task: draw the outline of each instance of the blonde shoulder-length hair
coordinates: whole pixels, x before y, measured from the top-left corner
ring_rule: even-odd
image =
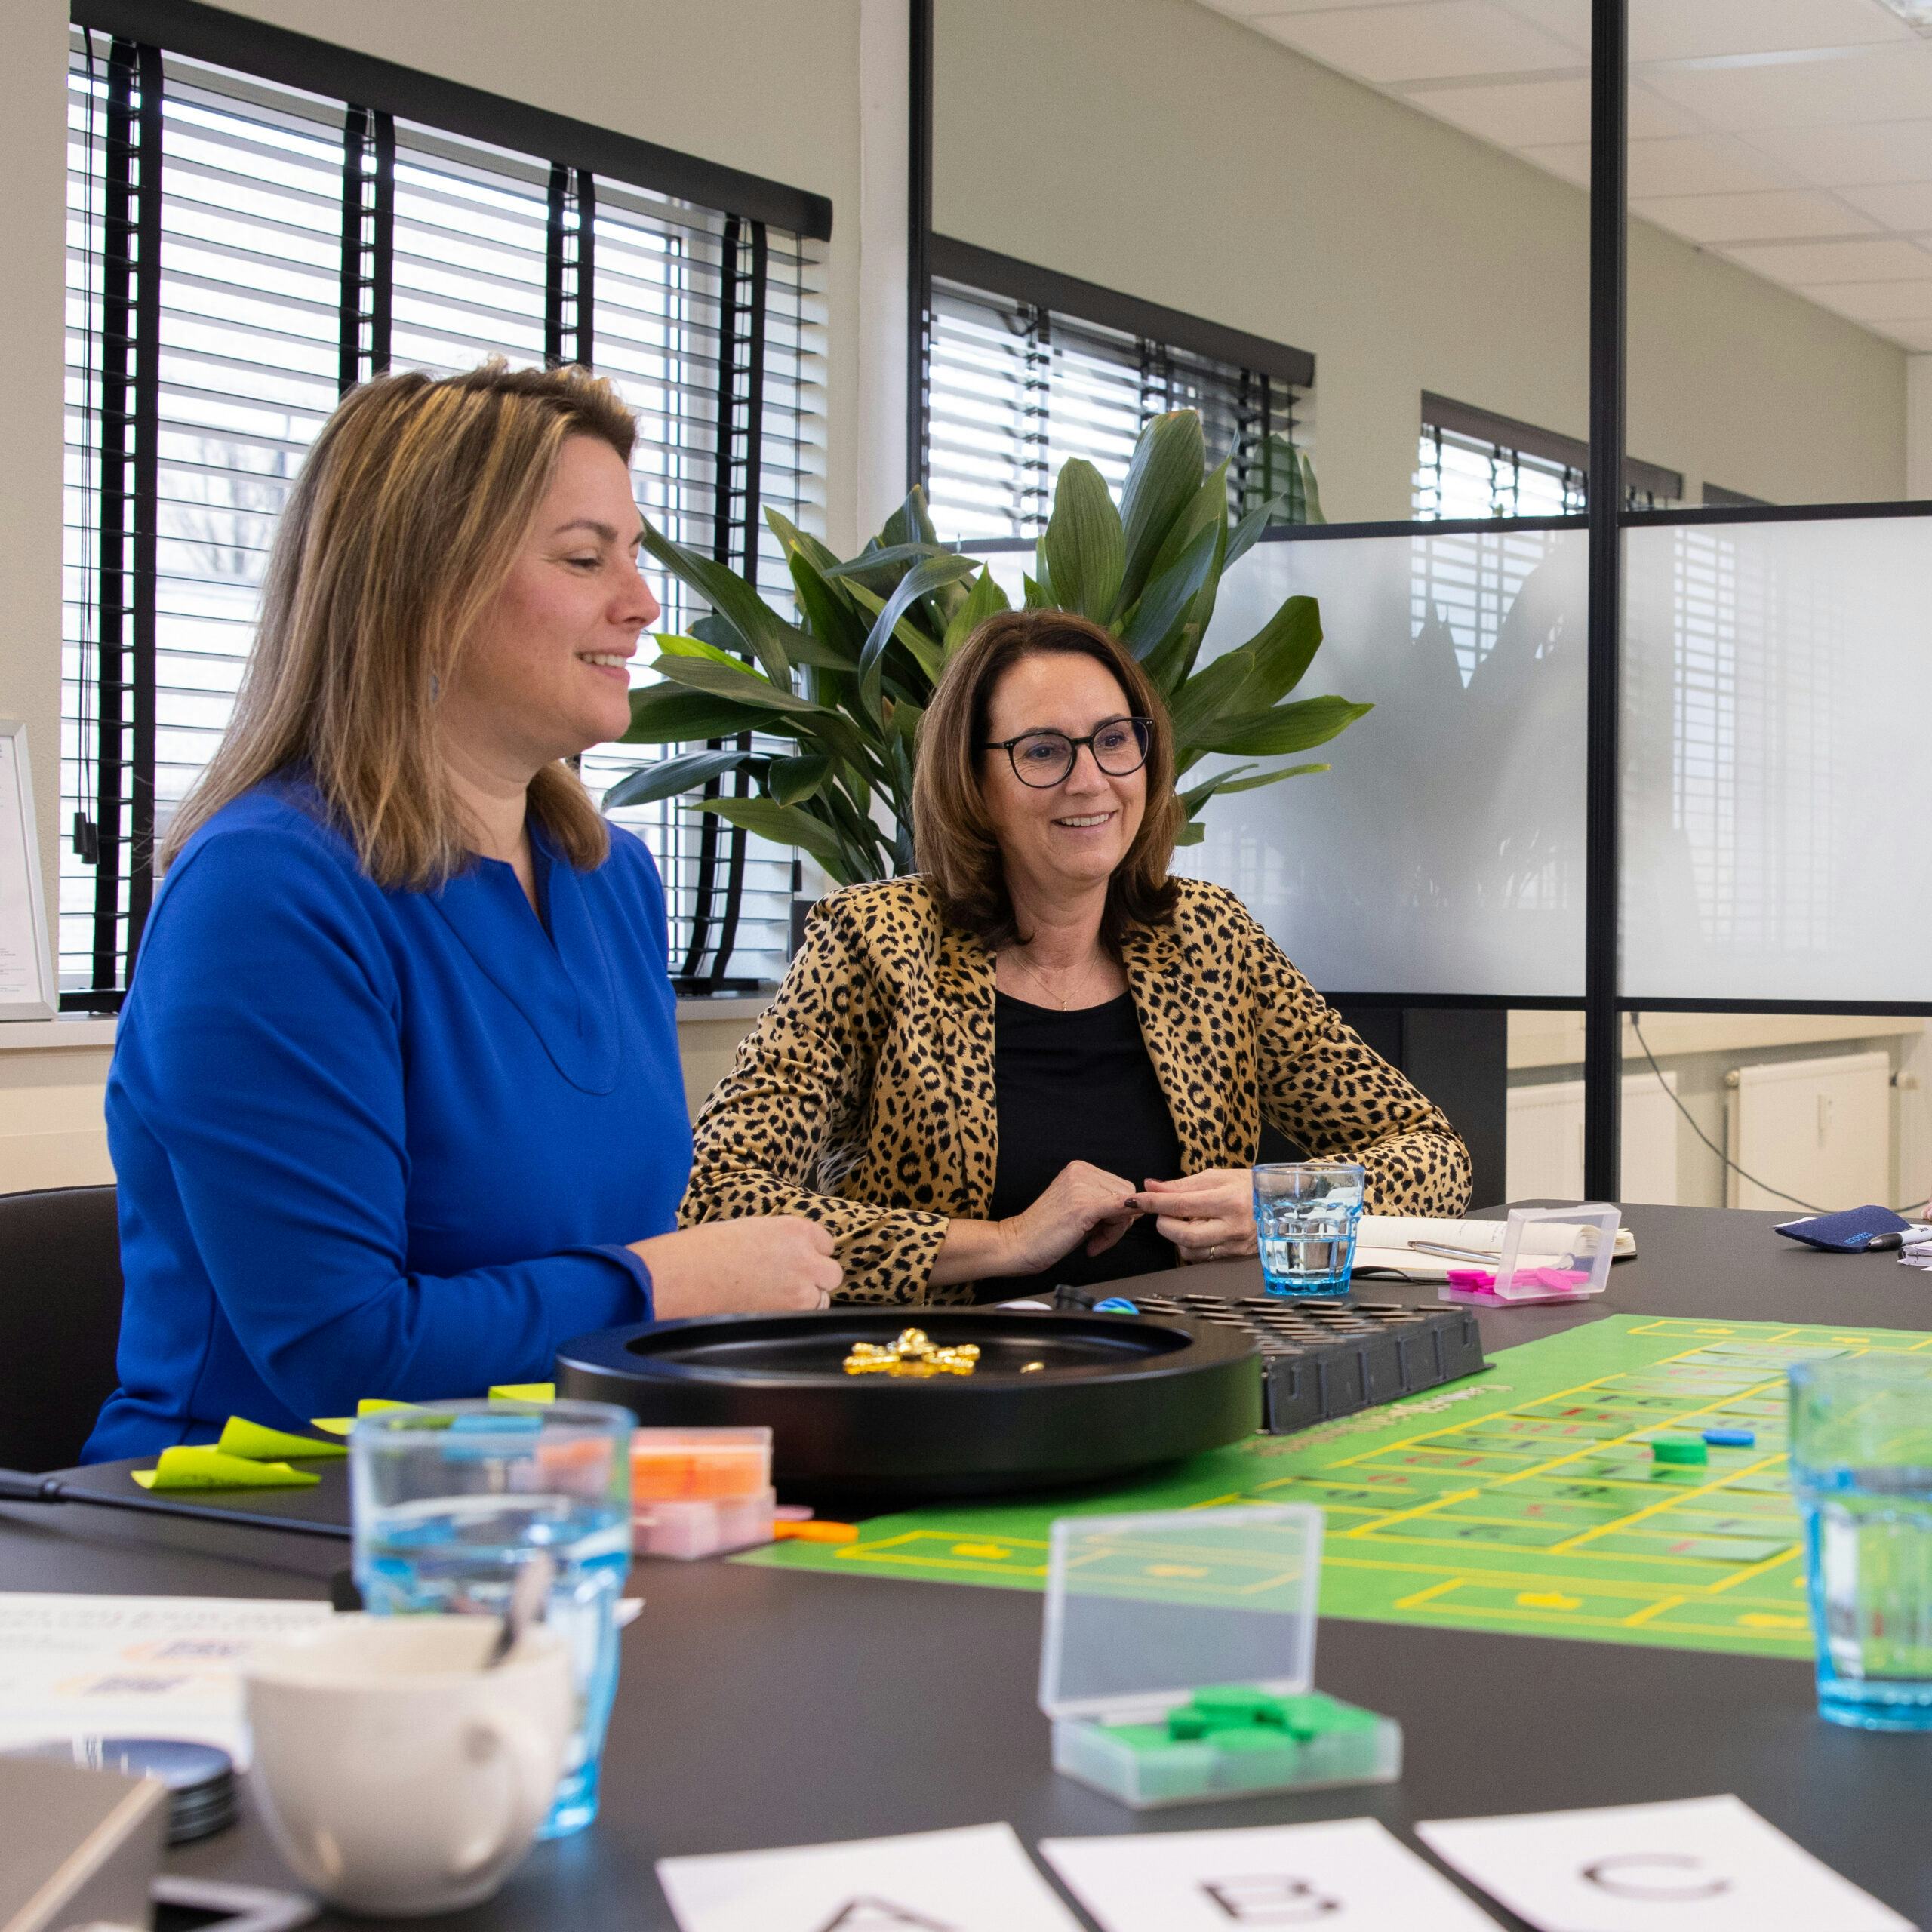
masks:
[[[432,889],[466,866],[473,834],[463,818],[436,742],[435,698],[503,585],[569,436],[595,436],[629,462],[635,434],[633,417],[608,383],[579,368],[513,370],[495,358],[469,373],[441,380],[415,372],[377,378],[348,395],[319,433],[281,514],[266,574],[260,621],[231,722],[217,752],[173,819],[162,854],[163,865],[222,807],[270,777],[298,771],[309,779],[371,878],[386,888]],[[595,804],[570,769],[555,763],[539,771],[528,788],[528,811],[574,867],[593,869],[607,856],[608,835]]]

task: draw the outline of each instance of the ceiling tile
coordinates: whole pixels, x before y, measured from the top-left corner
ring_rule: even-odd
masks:
[[[1581,64],[1588,64],[1592,41],[1591,0],[1501,0],[1509,11],[1576,49]]]
[[[1460,88],[1409,88],[1401,97],[1414,105],[1492,142],[1512,148],[1588,142],[1589,122],[1589,86],[1587,79],[1573,78]],[[1630,91],[1630,127],[1633,140],[1674,135],[1686,132],[1686,118],[1634,84]]]
[[[1644,79],[1662,96],[1719,128],[1734,131],[1918,118],[1932,101],[1932,42],[1914,36],[1910,43],[1847,52],[1750,57],[1654,66],[1644,69]]]
[[[1899,232],[1924,232],[1932,235],[1932,179],[1917,183],[1847,189],[1840,198],[1869,214],[1882,226]]]
[[[1915,35],[1903,20],[1874,0],[1630,0],[1630,53],[1632,61],[1644,62],[1913,41]]]
[[[1924,278],[1932,254],[1901,238],[1878,238],[1828,242],[1740,246],[1727,251],[1737,262],[1777,281],[1797,285],[1876,281],[1911,281]]]
[[[1337,10],[1337,0],[1207,0],[1207,4],[1264,26],[1267,17]],[[1357,8],[1414,4],[1414,0],[1346,0],[1347,6]]]
[[[1855,320],[1876,324],[1912,321],[1932,322],[1932,275],[1923,281],[1812,285],[1799,291],[1810,299]]]
[[[1633,140],[1629,145],[1626,162],[1629,192],[1633,197],[1724,195],[1784,187],[1785,181],[1764,158],[1725,137]]]
[[[1932,352],[1932,322],[1907,322],[1881,325],[1882,331],[1909,349],[1918,352]]]
[[[1840,186],[1932,180],[1932,118],[1830,127],[1770,128],[1755,130],[1743,137],[1752,146],[1820,186]]]
[[[1540,31],[1491,0],[1421,0],[1421,4],[1393,5],[1273,16],[1260,23],[1265,32],[1318,60],[1373,82],[1387,83],[1570,69],[1579,64],[1575,48]]]
[[[1632,201],[1633,212],[1699,243],[1712,244],[1816,238],[1870,233],[1874,224],[1829,195],[1801,190],[1754,193],[1663,197]]]

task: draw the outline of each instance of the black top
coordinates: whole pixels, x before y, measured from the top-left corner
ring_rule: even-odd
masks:
[[[1063,1012],[1037,1006],[998,993],[995,1002],[994,1066],[998,1152],[990,1216],[1003,1220],[1028,1208],[1069,1162],[1082,1159],[1140,1186],[1150,1178],[1179,1178],[1182,1154],[1173,1120],[1146,1048],[1131,994],[1096,1007]],[[1112,1247],[1090,1257],[1082,1245],[1035,1276],[992,1279],[979,1284],[981,1300],[999,1300],[1170,1269],[1175,1264],[1174,1249],[1143,1217]]]

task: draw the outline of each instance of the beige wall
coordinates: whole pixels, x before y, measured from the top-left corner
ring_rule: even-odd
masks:
[[[935,225],[941,232],[1307,349],[1317,356],[1317,460],[1331,520],[1406,518],[1420,395],[1425,389],[1580,438],[1587,428],[1587,199],[1581,190],[1315,64],[1189,0],[937,0]],[[1640,223],[1632,227],[1629,446],[1639,456],[1733,488],[1775,498],[1892,498],[1904,488],[1905,353],[1897,347]]]

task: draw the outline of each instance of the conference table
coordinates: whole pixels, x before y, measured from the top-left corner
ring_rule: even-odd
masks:
[[[1820,1721],[1808,1663],[1324,1619],[1317,1660],[1321,1690],[1400,1719],[1406,1736],[1406,1768],[1399,1783],[1135,1814],[1051,1770],[1048,1723],[1035,1703],[1042,1599],[1034,1593],[705,1562],[640,1562],[629,1586],[646,1607],[624,1635],[621,1681],[606,1752],[601,1817],[586,1833],[537,1848],[494,1900],[441,1922],[465,1932],[545,1927],[645,1932],[674,1924],[653,1874],[656,1859],[1010,1822],[1030,1847],[1042,1838],[1375,1816],[1401,1833],[1414,1821],[1734,1794],[1838,1870],[1920,1924],[1932,1927],[1932,1737],[1859,1733]],[[1839,1256],[1801,1248],[1770,1232],[1772,1214],[1636,1205],[1626,1211],[1639,1252],[1613,1269],[1609,1294],[1588,1306],[1481,1312],[1490,1354],[1613,1312],[1932,1330],[1932,1277],[1887,1254]],[[346,1543],[75,1508],[0,1508],[0,1589],[319,1598],[348,1553]],[[246,1814],[234,1829],[170,1854],[170,1870],[245,1884],[290,1884],[259,1825]],[[314,1491],[245,1499],[250,1509],[346,1520],[340,1465]],[[1191,1270],[1190,1284],[1250,1293],[1259,1270],[1251,1260]],[[125,1488],[125,1464],[72,1472],[78,1482]],[[1368,1298],[1432,1301],[1432,1287],[1363,1287]],[[325,1927],[380,1922],[324,1915]]]

